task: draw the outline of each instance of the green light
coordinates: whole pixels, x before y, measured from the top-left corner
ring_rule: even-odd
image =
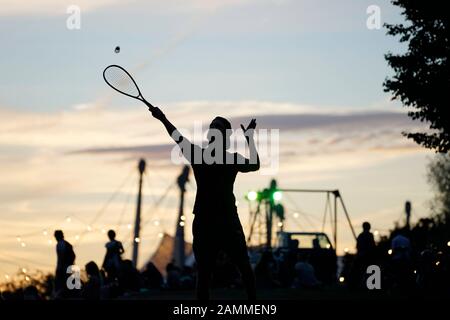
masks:
[[[272,196],[273,200],[276,201],[281,201],[282,197],[282,192],[280,191],[275,191]]]
[[[249,191],[247,195],[247,199],[250,201],[255,201],[257,198],[257,192],[255,191]]]

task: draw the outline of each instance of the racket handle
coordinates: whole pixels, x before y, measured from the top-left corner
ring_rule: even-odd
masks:
[[[144,99],[142,101],[147,105],[150,111],[154,110],[155,108],[153,105]]]

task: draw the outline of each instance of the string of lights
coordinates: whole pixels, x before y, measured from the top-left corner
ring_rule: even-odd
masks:
[[[318,230],[318,229],[315,223],[313,223],[311,219],[308,216],[308,215],[301,210],[300,209],[297,204],[291,197],[289,194],[290,193],[285,193],[285,198],[294,206],[295,210],[295,212],[303,216],[303,217],[310,227],[316,230]],[[314,217],[314,218],[318,219],[315,217]]]
[[[43,236],[47,245],[53,245],[56,243],[52,238],[51,230],[62,227],[60,225],[76,222],[80,224],[81,230],[75,234],[74,238],[75,242],[74,245],[80,245],[83,238],[87,233],[101,232],[102,234],[106,234],[108,227],[95,226],[107,210],[110,204],[122,191],[127,185],[133,172],[131,169],[119,186],[111,195],[106,202],[97,212],[93,218],[89,222],[75,214],[71,214],[65,217],[61,220],[42,229],[14,236],[18,244],[22,249],[40,243],[38,239]],[[28,270],[23,264],[28,264],[39,267],[51,268],[54,267],[39,261],[12,256],[8,260],[3,252],[1,255],[0,264],[8,264],[23,269]],[[130,233],[128,239],[132,239],[132,225],[129,223],[123,223],[124,216],[131,198],[131,193],[128,193],[123,207],[119,215],[118,222],[116,223],[117,229],[126,226]],[[157,199],[153,196],[153,205],[148,210],[153,212],[159,207],[166,196],[175,183],[171,183],[161,198]],[[160,226],[160,219],[154,219],[154,225]],[[162,238],[163,232],[161,231],[157,233],[157,238]],[[6,276],[7,274],[10,279],[10,275],[3,272]],[[146,224],[152,220],[149,219]]]

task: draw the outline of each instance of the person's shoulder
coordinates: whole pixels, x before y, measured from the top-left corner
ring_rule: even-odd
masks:
[[[110,248],[108,247],[114,246],[115,242],[113,241],[108,241],[105,245],[105,247]]]
[[[247,159],[247,158],[243,156],[243,155],[238,152],[232,152],[234,153],[229,153],[231,158],[234,160],[233,164],[246,164],[248,160]]]

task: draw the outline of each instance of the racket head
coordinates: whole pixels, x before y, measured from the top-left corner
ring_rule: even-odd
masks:
[[[112,88],[118,92],[127,96],[138,99],[143,100],[143,98],[139,88],[136,83],[132,76],[122,67],[118,65],[109,65],[104,69],[103,74],[104,81]]]

